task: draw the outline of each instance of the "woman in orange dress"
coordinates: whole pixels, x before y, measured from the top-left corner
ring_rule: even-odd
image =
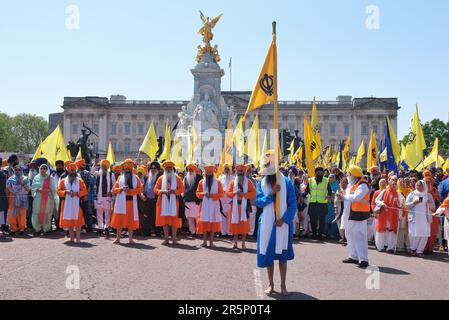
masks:
[[[130,244],[136,243],[133,239],[133,231],[139,229],[139,217],[137,205],[137,196],[143,192],[142,184],[140,180],[133,172],[134,163],[131,159],[127,159],[123,164],[124,173],[118,178],[112,190],[112,191],[116,196],[111,222],[111,227],[117,229],[116,234],[116,240],[112,243],[116,244],[120,243],[122,229],[128,229],[129,239]]]
[[[238,238],[240,234],[242,237],[242,249],[246,249],[245,243],[246,239],[246,236],[250,230],[249,214],[247,214],[247,209],[251,209],[251,205],[249,199],[255,198],[256,194],[256,190],[252,182],[246,176],[247,167],[242,164],[236,166],[236,170],[237,174],[234,180],[231,180],[230,184],[227,190],[227,197],[231,199],[231,209],[230,211],[231,217],[229,221],[229,232],[234,235],[232,248],[236,250],[238,243]]]
[[[80,205],[80,199],[87,196],[87,189],[82,179],[76,174],[77,167],[75,163],[71,162],[67,164],[68,176],[60,181],[59,184],[57,193],[61,200],[60,213],[60,227],[69,230],[70,242],[80,243],[80,238],[81,228],[85,223],[83,214]],[[75,238],[75,233],[76,235],[76,241]]]
[[[199,207],[197,222],[197,234],[203,234],[203,240],[202,247],[207,247],[207,241],[209,238],[209,246],[214,248],[214,241],[215,233],[220,232],[222,219],[220,208],[220,200],[224,195],[224,191],[221,182],[215,178],[215,165],[207,165],[205,168],[205,176],[199,183],[196,193],[197,197],[202,201]]]

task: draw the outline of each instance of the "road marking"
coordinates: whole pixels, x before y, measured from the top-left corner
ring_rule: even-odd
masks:
[[[259,299],[263,299],[263,294],[262,283],[260,274],[260,270],[256,268],[253,272],[254,276],[255,287],[256,295]]]

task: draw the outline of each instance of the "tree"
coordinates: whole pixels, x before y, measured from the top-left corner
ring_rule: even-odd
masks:
[[[0,152],[13,152],[34,153],[41,141],[47,137],[48,133],[48,122],[42,117],[29,114],[20,114],[12,117],[4,113],[0,113]]]
[[[433,119],[432,121],[428,122],[423,125],[423,131],[427,146],[429,151],[431,150],[435,139],[438,137],[439,141],[439,153],[442,155],[449,155],[449,122],[446,123],[439,119]]]

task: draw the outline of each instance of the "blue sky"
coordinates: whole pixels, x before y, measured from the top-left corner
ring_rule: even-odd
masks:
[[[320,100],[334,100],[337,95],[398,97],[402,108],[399,113],[399,137],[408,131],[416,102],[420,105],[421,120],[426,121],[436,117],[447,120],[449,111],[449,40],[449,0],[372,0],[260,1],[248,0],[174,0],[170,1],[140,0],[120,1],[116,0],[26,1],[4,1],[0,5],[0,111],[12,114],[27,112],[47,117],[48,113],[59,112],[64,96],[74,96],[124,94],[130,99],[190,99],[193,89],[192,75],[189,70],[195,65],[196,46],[202,43],[197,31],[201,25],[198,12],[200,8],[206,15],[225,14],[215,29],[214,43],[218,44],[222,60],[221,65],[226,72],[221,89],[229,91],[228,62],[231,56],[233,61],[233,90],[251,90],[258,74],[271,39],[271,20],[278,20],[279,94],[281,100],[311,100],[314,95]],[[80,9],[80,30],[66,29],[66,7],[74,4]],[[380,11],[380,30],[369,30],[364,23],[368,17],[366,10],[369,5],[376,5]]]

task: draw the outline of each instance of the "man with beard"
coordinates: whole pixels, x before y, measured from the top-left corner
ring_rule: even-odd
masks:
[[[349,184],[346,193],[338,192],[337,191],[336,196],[338,199],[346,201],[343,214],[349,216],[348,224],[345,228],[345,235],[347,240],[349,255],[347,259],[343,260],[343,263],[349,263],[358,264],[359,268],[364,268],[368,267],[368,253],[367,222],[371,215],[370,210],[370,188],[366,181],[363,178],[363,172],[361,168],[352,164],[348,169],[347,175]]]
[[[137,196],[143,192],[142,184],[139,178],[133,173],[134,163],[131,159],[126,159],[123,164],[124,173],[119,178],[116,182],[112,190],[116,197],[111,223],[111,227],[117,229],[116,234],[116,240],[112,243],[116,244],[120,244],[120,241],[122,229],[128,229],[129,239],[129,244],[134,244],[133,235],[134,230],[139,229],[139,218]]]
[[[111,218],[112,208],[112,189],[116,182],[115,177],[109,170],[110,166],[110,162],[105,159],[100,162],[100,171],[93,170],[91,172],[96,179],[96,187],[97,195],[95,203],[97,217],[98,233],[109,234],[109,227]]]
[[[226,192],[221,200],[220,200],[223,212],[221,226],[221,236],[230,236],[231,234],[228,229],[230,221],[230,206],[232,198],[227,197]],[[234,176],[232,174],[231,169],[232,171],[232,166],[228,164],[223,164],[223,174],[219,177],[219,181],[220,181],[224,190],[227,190],[229,186],[231,181],[234,180]]]
[[[86,187],[87,191],[87,195],[89,195],[93,187],[91,183],[91,176],[90,172],[86,170],[86,163],[84,159],[82,159],[75,162],[78,169],[78,173],[82,179]],[[89,201],[88,197],[82,198],[80,203],[83,213],[86,225],[86,232],[92,232],[92,212]]]
[[[196,192],[197,197],[202,201],[199,209],[197,223],[197,234],[203,234],[203,240],[202,247],[207,247],[207,241],[209,238],[209,247],[215,247],[214,242],[215,233],[220,232],[222,220],[220,210],[220,199],[224,196],[224,191],[221,182],[215,178],[215,165],[211,164],[205,166],[205,178],[199,182],[197,191]]]
[[[66,177],[67,173],[65,169],[66,165],[63,160],[57,160],[55,163],[55,170],[51,175],[56,186],[56,189],[59,184],[60,180]],[[60,230],[59,219],[59,215],[61,207],[61,203],[59,199],[56,195],[55,200],[55,206],[53,214],[54,222],[55,228],[56,226],[56,231],[62,230],[61,228]]]
[[[252,209],[249,200],[256,196],[256,190],[252,182],[247,178],[246,173],[247,167],[242,164],[238,164],[236,167],[237,176],[230,183],[226,193],[228,197],[232,199],[230,213],[231,215],[229,227],[229,231],[233,234],[233,241],[232,248],[237,250],[238,242],[238,236],[242,235],[242,249],[246,249],[245,243],[246,237],[250,230],[249,213]]]
[[[198,187],[199,182],[202,180],[202,176],[199,174],[200,170],[196,165],[192,164],[188,164],[186,168],[187,173],[184,179],[185,190],[184,193],[184,199],[185,213],[188,223],[189,229],[192,239],[196,234],[196,220],[198,215],[198,211],[200,200],[196,195],[196,191]]]
[[[9,202],[8,213],[8,222],[10,226],[11,231],[10,235],[14,235],[18,231],[20,235],[23,235],[26,225],[26,219],[28,204],[28,195],[29,189],[26,176],[24,178],[23,172],[19,165],[15,165],[12,169],[13,169],[13,175],[8,179],[6,184],[7,188]]]
[[[39,169],[39,173],[33,180],[31,187],[32,195],[34,199],[33,203],[32,218],[32,224],[35,234],[43,235],[47,233],[51,230],[51,222],[55,206],[56,190],[56,186],[50,174],[49,169],[47,164],[42,164]]]
[[[158,196],[156,210],[156,227],[163,227],[164,233],[164,240],[161,245],[169,245],[169,233],[171,228],[171,237],[173,245],[177,244],[176,236],[177,232],[177,229],[182,227],[182,220],[179,216],[179,205],[180,205],[178,197],[184,192],[184,187],[183,182],[179,176],[174,173],[174,163],[167,159],[162,165],[165,173],[158,179],[154,190],[157,196]]]
[[[274,291],[274,260],[279,260],[279,266],[281,278],[281,291],[282,295],[289,295],[286,286],[287,260],[294,260],[293,241],[293,220],[296,212],[297,202],[294,188],[292,182],[284,176],[279,173],[279,184],[276,180],[276,162],[280,161],[276,159],[274,150],[268,150],[263,157],[261,175],[263,176],[257,187],[256,205],[264,210],[259,221],[259,229],[257,241],[257,266],[260,268],[267,268],[269,282],[269,286],[265,293],[270,296]],[[279,208],[280,212],[277,214],[276,201],[279,196]]]
[[[254,197],[250,198],[248,202],[251,206],[251,211],[249,216],[250,226],[250,231],[248,232],[248,236],[252,237],[256,236],[255,232],[256,224],[257,211],[258,211],[256,204],[256,198],[254,193]],[[246,176],[253,185],[256,192],[257,181],[254,175],[255,168],[254,165],[247,164],[246,166],[247,172]]]
[[[116,182],[117,181],[122,172],[122,166],[121,164],[117,164],[113,166],[112,171],[115,177]]]
[[[160,165],[157,161],[153,161],[148,163],[148,170],[149,174],[145,177],[143,185],[143,192],[140,197],[142,204],[143,214],[140,218],[142,231],[144,235],[156,236],[156,232],[160,233],[160,230],[156,230],[155,221],[156,223],[156,205],[157,197],[154,190],[157,180],[160,176]]]
[[[87,196],[87,189],[82,179],[78,177],[76,170],[77,170],[77,165],[71,161],[66,168],[68,172],[67,177],[60,180],[58,188],[58,195],[60,198],[61,203],[60,222],[60,227],[63,228],[68,229],[71,242],[81,243],[80,238],[81,228],[85,223],[80,204],[80,199]],[[76,234],[76,240],[74,239]]]
[[[311,221],[311,225],[313,237],[321,240],[325,232],[325,218],[327,214],[328,208],[328,202],[331,198],[332,192],[327,178],[324,177],[324,169],[321,167],[317,167],[315,170],[315,177],[308,179],[308,184],[305,193],[309,195],[309,207],[308,211]],[[317,231],[317,229],[319,223],[319,227]]]

